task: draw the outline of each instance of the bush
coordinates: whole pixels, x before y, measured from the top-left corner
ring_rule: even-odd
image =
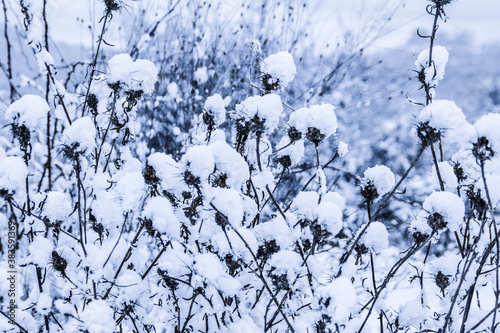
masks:
[[[266,54],[258,41],[252,43],[251,51],[237,54],[241,67],[230,74],[235,83],[228,89],[208,68],[224,57],[191,58],[195,45],[183,56],[143,59],[141,53],[151,54],[175,41],[140,39],[130,53],[117,54],[107,60],[104,73],[98,70],[99,48],[105,44],[106,27],[125,5],[120,1],[104,1],[101,36],[86,78],[75,86],[82,96],[69,93],[56,76],[56,67],[47,47],[45,9],[25,1],[20,2],[26,28],[46,86],[46,98],[33,94],[20,94],[13,83],[9,89],[11,101],[5,112],[13,142],[0,149],[1,245],[0,285],[1,325],[5,331],[160,332],[399,332],[434,332],[495,331],[500,293],[498,260],[500,249],[495,210],[500,199],[498,165],[500,115],[490,112],[471,125],[453,101],[435,99],[435,89],[444,76],[448,52],[435,44],[437,27],[451,1],[432,0],[426,11],[434,17],[429,48],[416,56],[415,73],[424,96],[412,102],[422,109],[415,121],[414,155],[398,162],[397,178],[383,160],[363,167],[363,176],[341,170],[352,159],[356,167],[360,157],[349,154],[347,145],[336,136],[342,126],[333,104],[311,102],[314,94],[324,95],[328,80],[297,108],[287,103],[296,82],[301,73],[290,51]],[[433,165],[433,183],[427,185],[415,170],[426,157]],[[211,9],[208,3],[188,2],[187,10],[198,18],[208,19],[198,11]],[[153,38],[164,19],[160,19],[147,33]],[[394,130],[392,140],[397,141],[402,133]],[[152,113],[167,121],[160,125]],[[395,158],[412,154],[401,151]]]

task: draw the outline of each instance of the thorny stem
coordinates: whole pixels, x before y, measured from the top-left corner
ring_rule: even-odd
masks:
[[[369,318],[375,306],[376,302],[380,296],[382,292],[387,286],[390,280],[394,277],[398,270],[402,267],[405,262],[409,259],[419,250],[430,240],[432,236],[428,236],[426,240],[420,243],[416,244],[409,248],[405,256],[399,259],[396,263],[389,271],[386,277],[382,283],[379,287],[372,299],[371,305],[365,318],[361,326],[358,331],[358,333],[361,333]]]
[[[12,70],[11,49],[11,45],[8,30],[8,24],[7,9],[6,5],[5,0],[2,0],[3,9],[4,17],[4,34],[6,42],[7,52],[7,76],[9,81],[10,91],[10,102],[13,103],[14,101],[15,88],[12,82],[13,77]]]
[[[373,215],[371,219],[376,219],[389,200],[395,193],[399,187],[408,176],[411,170],[413,169],[425,150],[425,146],[421,145],[418,152],[416,156],[409,167],[397,183],[385,198],[376,211]],[[370,224],[370,222],[365,225],[365,226],[359,233],[358,235],[347,251],[343,254],[340,260],[340,265],[338,273],[337,272],[336,277],[340,276],[342,271],[342,265],[347,261],[355,247],[358,242],[366,231]]]
[[[92,69],[87,87],[87,89],[84,102],[82,109],[82,118],[85,114],[85,110],[87,105],[91,87],[96,69],[97,60],[98,58],[101,45],[104,39],[104,35],[106,27],[106,25],[112,15],[110,10],[106,10],[103,20],[103,24],[101,32],[98,40],[98,44],[94,59],[91,65]]]

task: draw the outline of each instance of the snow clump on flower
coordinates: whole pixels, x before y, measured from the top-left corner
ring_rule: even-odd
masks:
[[[152,93],[154,89],[154,86],[157,80],[158,72],[154,64],[150,60],[139,59],[135,61],[127,54],[119,54],[114,56],[109,60],[108,65],[109,70],[106,76],[108,82],[126,84],[130,90],[138,91],[142,91],[147,94]]]
[[[261,67],[261,71],[263,74],[263,78],[262,78],[264,86],[270,88],[265,90],[277,90],[281,88],[286,88],[290,82],[292,82],[296,73],[296,68],[294,62],[293,56],[289,53],[284,51],[271,55],[262,61]]]
[[[78,150],[89,151],[95,147],[95,140],[96,132],[94,124],[90,117],[83,117],[74,121],[71,126],[65,129],[62,140],[65,145],[70,146],[78,144]]]
[[[419,121],[423,123],[428,123],[428,125],[440,131],[445,133],[444,138],[450,142],[456,142],[465,144],[473,133],[473,128],[466,120],[465,116],[460,108],[453,101],[445,100],[435,100],[430,104],[423,108],[418,118]]]
[[[429,64],[429,49],[423,50],[418,56],[415,62],[416,69],[420,72],[424,68],[425,79],[425,83],[431,86],[435,86],[438,82],[444,78],[445,72],[445,68],[448,61],[449,54],[445,47],[439,46],[434,46],[432,53],[432,62],[433,63]]]
[[[264,125],[267,133],[272,133],[276,128],[278,124],[280,116],[283,110],[281,99],[277,94],[268,94],[263,96],[253,96],[248,98],[241,103],[235,106],[235,111],[236,119],[243,119],[246,121],[254,120],[257,116],[260,120],[265,120]]]
[[[307,107],[301,108],[293,112],[290,116],[288,123],[291,127],[297,130],[310,141],[318,145],[322,140],[327,139],[337,131],[337,120],[334,107],[330,104],[322,104],[320,105],[314,105],[308,108]]]
[[[24,125],[30,130],[35,130],[41,126],[44,119],[45,119],[50,108],[46,101],[39,96],[35,95],[28,95],[23,96],[18,100],[11,104],[6,111],[6,116],[10,118],[14,119],[15,123],[19,125]]]
[[[423,235],[429,235],[435,232],[440,233],[447,229],[451,231],[457,231],[462,223],[465,211],[465,207],[462,199],[453,193],[441,191],[442,192],[434,192],[426,198],[423,204],[423,210],[412,223],[411,228],[414,233],[418,232]]]
[[[221,124],[225,121],[226,113],[224,100],[222,98],[220,94],[215,94],[207,98],[205,102],[204,107],[205,111],[212,116],[214,121],[215,125],[219,126]]]
[[[364,245],[368,249],[372,249],[375,253],[379,253],[387,248],[389,243],[388,238],[389,234],[384,224],[380,222],[372,222],[368,227],[363,235],[360,240],[360,243]]]
[[[382,196],[390,191],[394,187],[395,183],[395,178],[393,173],[388,167],[381,165],[376,165],[376,166],[369,168],[364,172],[363,183],[361,187],[361,193],[366,200],[371,203],[378,200]]]

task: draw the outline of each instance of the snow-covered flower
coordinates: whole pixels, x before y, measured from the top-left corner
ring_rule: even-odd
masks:
[[[302,137],[306,138],[315,144],[319,144],[322,140],[327,139],[337,131],[337,120],[334,107],[329,104],[322,104],[320,105],[315,105],[298,109],[291,114],[288,123],[292,128],[300,132]]]
[[[391,170],[387,167],[382,165],[377,165],[367,169],[364,173],[363,182],[361,186],[361,193],[365,199],[370,204],[380,199],[380,197],[387,193],[394,187],[395,183],[395,179],[394,175]]]
[[[268,92],[281,89],[286,88],[290,82],[292,82],[296,72],[293,56],[289,52],[283,51],[272,55],[263,60],[261,64],[262,80],[265,90]]]

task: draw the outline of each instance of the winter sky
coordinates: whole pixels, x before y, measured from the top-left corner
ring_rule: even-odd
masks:
[[[372,51],[378,48],[396,48],[404,44],[415,32],[418,27],[430,27],[432,18],[425,13],[425,7],[429,2],[425,0],[320,0],[309,3],[314,9],[310,15],[318,15],[319,19],[310,20],[317,25],[317,38],[328,40],[333,32],[340,32],[350,29],[362,33],[367,23],[376,19],[380,25],[393,12],[392,18],[384,28],[384,35],[372,44]],[[450,20],[440,28],[440,34],[455,36],[465,33],[471,35],[478,45],[486,43],[500,42],[500,25],[498,17],[500,16],[500,0],[457,0],[445,10]],[[77,44],[88,42],[87,35],[80,29],[90,22],[99,18],[102,12],[99,1],[89,0],[74,1],[70,0],[54,0],[51,12],[52,29],[51,33],[55,41]],[[238,6],[241,0],[224,0],[225,5],[229,8]],[[80,30],[80,34],[74,33]]]

